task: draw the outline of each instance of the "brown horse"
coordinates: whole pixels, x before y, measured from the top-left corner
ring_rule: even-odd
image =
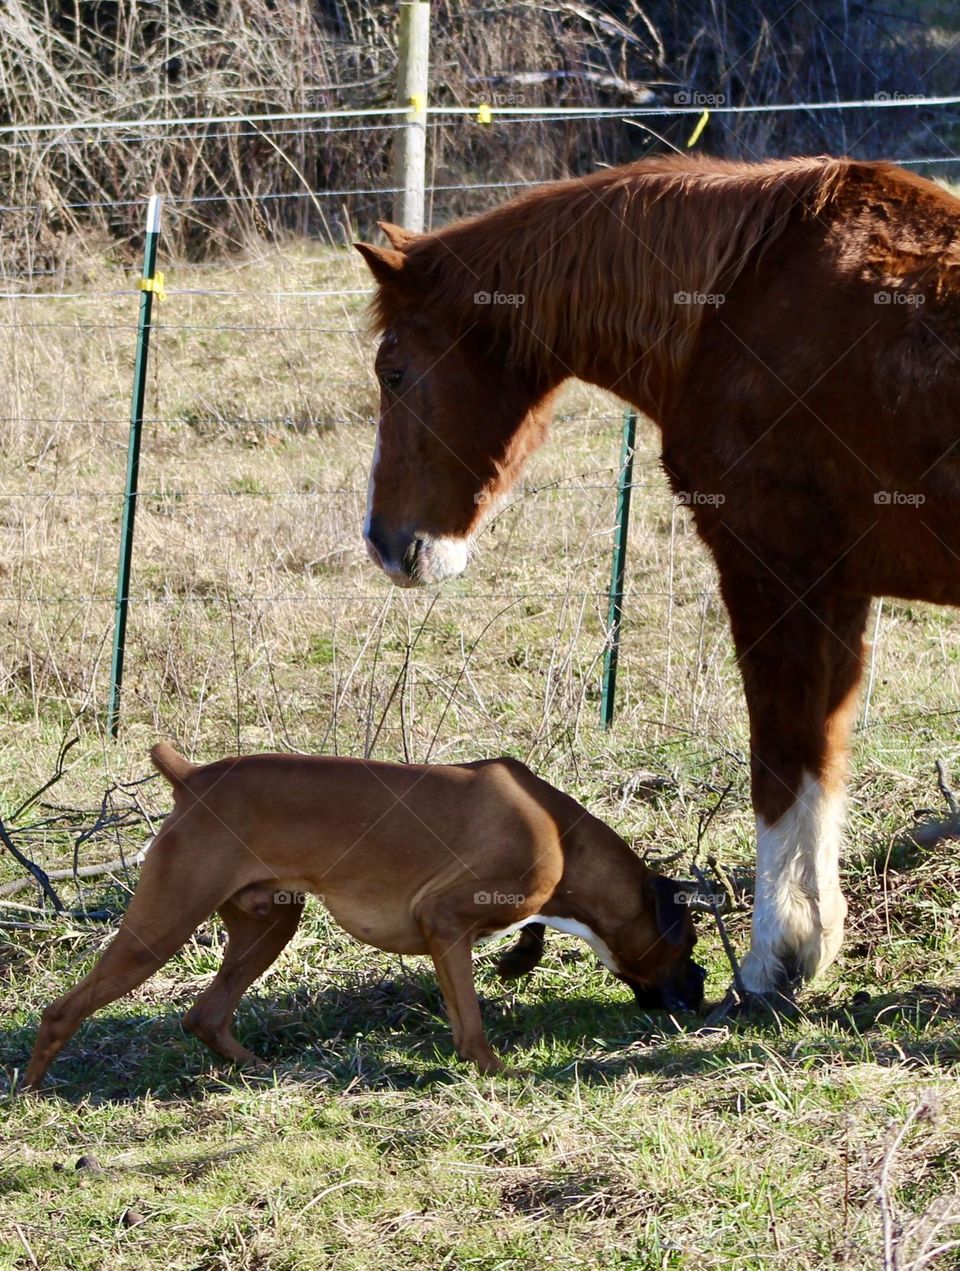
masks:
[[[960,604],[960,201],[936,185],[886,163],[813,157],[755,165],[664,157],[540,188],[488,213],[418,237],[385,225],[391,249],[358,245],[379,284],[373,312],[382,338],[375,366],[383,392],[365,535],[371,556],[398,584],[434,583],[462,572],[478,529],[547,433],[553,391],[571,375],[615,392],[647,414],[661,428],[663,466],[717,563],[749,709],[758,854],[752,945],[741,971],[752,994],[772,995],[825,968],[840,948],[845,910],[838,871],[848,737],[861,673],[864,628],[872,596]]]

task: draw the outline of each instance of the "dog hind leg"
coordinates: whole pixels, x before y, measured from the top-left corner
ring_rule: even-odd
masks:
[[[176,809],[162,826],[143,863],[138,884],[116,936],[89,973],[76,986],[45,1009],[24,1081],[24,1088],[37,1089],[53,1059],[89,1015],[139,986],[181,948],[192,933],[223,903],[232,890],[222,874],[197,870],[192,850],[192,837],[185,833]],[[220,845],[209,843],[207,852],[212,856]],[[229,852],[233,842],[226,842],[222,849]]]
[[[231,898],[218,910],[228,932],[228,942],[221,967],[214,979],[183,1019],[183,1027],[204,1042],[212,1051],[238,1064],[256,1064],[260,1062],[255,1055],[236,1040],[231,1031],[234,1012],[245,991],[276,959],[295,933],[304,909],[302,900],[286,904],[273,903],[265,915],[257,916],[245,911]]]
[[[55,1001],[44,1011],[24,1081],[24,1089],[34,1089],[39,1086],[50,1064],[86,1018],[99,1009],[135,989],[172,957],[215,908],[221,897],[195,890],[188,905],[183,905],[182,897],[191,893],[178,888],[154,890],[148,877],[157,871],[148,869],[146,862],[140,883],[116,936],[91,971],[72,989]]]

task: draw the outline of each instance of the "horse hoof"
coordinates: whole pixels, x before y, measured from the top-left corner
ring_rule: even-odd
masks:
[[[755,1020],[772,1017],[776,1019],[793,1018],[798,1014],[798,1007],[790,991],[773,991],[762,993],[747,992],[742,995],[736,988],[731,987],[724,998],[705,1020],[704,1027],[710,1028],[722,1023],[738,1020]]]

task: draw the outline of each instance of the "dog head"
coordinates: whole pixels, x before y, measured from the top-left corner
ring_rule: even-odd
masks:
[[[698,1011],[703,1003],[706,972],[691,956],[697,937],[686,895],[686,885],[650,872],[647,876],[636,916],[621,927],[614,951],[618,975],[632,990],[641,1010],[664,1009],[672,1012],[684,1010]]]

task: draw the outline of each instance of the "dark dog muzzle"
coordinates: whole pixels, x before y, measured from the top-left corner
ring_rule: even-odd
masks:
[[[696,1012],[700,1010],[704,1001],[705,968],[689,959],[674,977],[660,985],[645,985],[624,977],[620,977],[632,990],[638,1006],[642,1011],[665,1010],[671,1013],[682,1012]]]

